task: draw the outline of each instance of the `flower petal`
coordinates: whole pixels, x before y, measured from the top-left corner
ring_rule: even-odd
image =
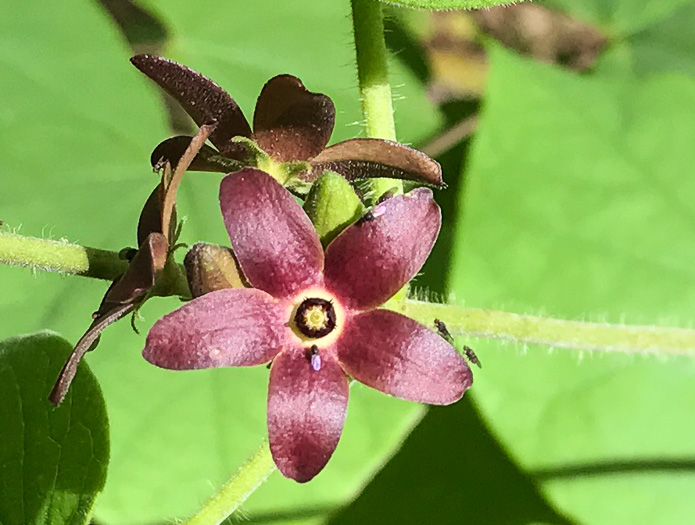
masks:
[[[142,54],[131,57],[131,63],[177,100],[198,126],[217,121],[218,125],[209,140],[227,157],[242,161],[247,155],[246,148],[230,141],[235,136],[250,136],[251,129],[241,110],[231,96],[215,82],[196,71],[173,61],[158,56]]]
[[[282,474],[299,482],[307,482],[319,473],[329,460],[337,445],[341,434],[346,414],[348,395],[348,381],[343,371],[332,356],[327,351],[319,369],[315,371],[305,349],[295,347],[279,354],[273,362],[270,375],[267,416],[270,448],[276,465]]]
[[[148,235],[152,233],[163,233],[163,221],[162,212],[164,197],[164,191],[161,182],[155,188],[150,195],[144,205],[139,218],[137,229],[138,246],[141,246],[146,240]],[[177,222],[175,221],[176,211],[172,210],[174,219],[169,222],[173,225]],[[173,238],[171,231],[167,233],[166,238]]]
[[[193,300],[159,320],[149,332],[143,355],[147,361],[159,367],[176,370],[212,368],[230,366],[252,366],[270,361],[287,343],[289,332],[286,326],[287,312],[271,296],[259,290],[249,289],[226,289],[209,293]]]
[[[471,370],[461,355],[440,336],[417,322],[398,313],[387,310],[373,310],[350,318],[337,344],[338,359],[346,372],[360,382],[393,396],[423,403],[444,405],[456,402],[471,385],[473,380]]]
[[[242,168],[243,164],[239,161],[232,160],[225,157],[209,146],[203,145],[200,151],[195,157],[188,169],[190,171],[198,171],[228,173]],[[181,135],[169,138],[160,143],[154,150],[151,155],[151,164],[156,169],[161,166],[163,162],[169,161],[174,169],[189,146],[193,137]]]
[[[278,298],[290,297],[304,288],[320,285],[323,266],[323,251],[315,230],[309,218],[289,192],[267,174],[259,170],[248,168],[223,178],[220,190],[220,202],[225,223],[233,248],[243,272],[250,284]]]
[[[321,152],[330,138],[335,123],[335,108],[330,98],[323,94],[308,91],[299,79],[291,75],[279,75],[269,80],[263,88],[258,98],[254,115],[254,136],[260,147],[278,161],[298,161],[307,160]]]
[[[315,180],[326,170],[336,171],[348,180],[383,177],[416,181],[425,184],[441,187],[445,185],[442,180],[442,171],[439,163],[422,152],[404,145],[397,142],[371,138],[357,138],[340,142],[324,150],[310,161],[313,168],[310,180]]]
[[[436,240],[441,224],[441,212],[432,195],[432,191],[426,188],[418,188],[406,194],[388,199],[374,208],[364,217],[344,230],[326,249],[325,276],[326,286],[342,299],[351,308],[361,310],[375,307],[382,304],[415,276],[426,260]]]
[[[133,258],[124,274],[114,281],[107,291],[97,312],[100,317],[111,310],[117,305],[140,302],[143,298],[154,286],[159,273],[163,270],[167,260],[169,245],[167,239],[162,233],[152,232],[145,239]]]

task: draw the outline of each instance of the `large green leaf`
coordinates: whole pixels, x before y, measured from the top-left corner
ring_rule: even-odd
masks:
[[[612,322],[692,324],[695,208],[690,197],[695,191],[695,179],[689,175],[695,162],[695,80],[682,76],[653,76],[644,81],[581,77],[493,50],[488,89],[463,193],[464,220],[458,224],[450,273],[451,290],[468,305]],[[690,415],[695,396],[695,364],[691,359],[579,354],[478,342],[476,348],[486,367],[476,377],[475,398],[485,417],[518,462],[529,471],[558,509],[584,523],[687,523],[695,512],[695,503],[690,496],[695,489],[695,421]]]
[[[74,0],[59,6],[46,5],[40,10],[16,0],[0,6],[0,60],[9,74],[0,76],[0,150],[3,154],[2,220],[26,234],[59,236],[98,247],[117,249],[134,242],[137,213],[155,181],[148,164],[149,150],[169,133],[155,86],[128,64],[129,51],[108,19],[93,2]],[[145,339],[123,322],[107,330],[98,349],[86,357],[101,382],[108,403],[112,430],[112,460],[107,484],[95,510],[100,523],[133,525],[188,515],[248,458],[265,436],[265,401],[267,374],[265,368],[174,373],[150,367],[139,355]],[[151,4],[174,35],[167,55],[204,72],[229,89],[249,117],[261,86],[271,76],[285,71],[301,76],[309,89],[331,94],[339,111],[334,141],[359,133],[360,114],[353,63],[348,6],[314,0],[301,11],[293,4],[274,2],[260,13],[256,1],[196,5],[181,1]],[[395,449],[423,412],[421,406],[397,401],[357,385],[353,389],[345,432],[334,458],[315,482],[300,486],[275,474],[244,507],[251,516],[273,512],[316,519],[354,496]],[[0,271],[3,293],[0,297],[3,335],[46,327],[62,330],[74,342],[89,324],[106,284],[3,267]],[[219,175],[196,174],[184,179],[179,212],[189,217],[182,240],[227,242],[217,202]],[[424,89],[394,61],[394,72],[397,95],[408,97],[396,103],[399,137],[411,143],[433,133],[440,119],[424,97]],[[155,319],[179,304],[174,299],[147,303],[139,327],[144,333]]]
[[[44,332],[38,334],[16,337],[0,341],[0,463],[0,523],[9,525],[14,524],[78,525],[86,523],[96,496],[104,486],[109,455],[108,424],[104,402],[97,381],[85,365],[74,378],[71,392],[57,410],[47,400],[53,383],[72,347],[67,341],[54,334]]]

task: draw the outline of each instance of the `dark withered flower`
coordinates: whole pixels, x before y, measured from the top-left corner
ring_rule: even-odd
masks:
[[[338,444],[346,415],[349,377],[390,395],[422,403],[445,405],[457,401],[472,383],[472,373],[462,356],[440,335],[402,314],[378,308],[415,276],[428,257],[441,227],[441,214],[430,189],[423,187],[378,203],[366,220],[357,221],[337,236],[324,251],[310,219],[287,190],[266,173],[248,167],[223,179],[220,190],[220,205],[235,257],[249,287],[218,289],[194,299],[157,322],[149,332],[143,355],[148,361],[162,368],[177,370],[260,365],[272,361],[268,393],[267,420],[270,448],[275,462],[284,476],[306,483],[323,469]]]
[[[137,55],[130,60],[140,70],[176,99],[198,125],[213,121],[219,124],[209,140],[218,150],[205,146],[191,165],[192,170],[228,173],[249,166],[262,168],[283,183],[281,173],[290,173],[307,182],[313,182],[326,170],[337,172],[349,180],[379,177],[398,178],[435,186],[442,186],[441,168],[437,162],[421,152],[397,142],[379,139],[355,138],[327,147],[335,122],[335,106],[327,95],[308,91],[298,78],[285,74],[274,77],[265,84],[256,102],[252,127],[232,97],[214,81],[185,66],[161,57],[150,55]],[[163,141],[152,153],[152,164],[156,165],[164,160],[176,163],[190,141],[190,137],[178,136]],[[269,156],[260,162],[253,143]]]
[[[175,203],[177,186],[188,166],[215,127],[214,125],[203,125],[197,135],[190,140],[181,162],[176,170],[172,170],[171,164],[165,162],[160,182],[149,196],[140,214],[137,230],[138,248],[123,250],[122,255],[129,260],[129,264],[125,272],[113,282],[106,292],[97,310],[93,314],[93,321],[76,345],[62,369],[48,398],[54,406],[58,406],[63,400],[77,371],[78,366],[85,354],[95,348],[104,329],[139,308],[154,290],[160,276],[166,266],[169,255],[176,241],[176,216]]]

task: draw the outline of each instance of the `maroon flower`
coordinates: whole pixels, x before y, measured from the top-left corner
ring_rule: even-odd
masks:
[[[202,149],[191,166],[192,170],[228,173],[246,166],[260,167],[246,143],[238,141],[238,137],[250,138],[276,164],[306,162],[306,167],[297,166],[287,167],[304,181],[313,182],[326,170],[335,171],[349,180],[371,177],[385,177],[412,180],[436,186],[443,186],[440,165],[424,153],[394,141],[368,138],[351,139],[326,147],[332,133],[335,121],[335,106],[328,95],[308,91],[299,78],[286,74],[275,76],[266,83],[258,97],[253,117],[253,129],[234,100],[222,87],[200,73],[173,61],[155,55],[138,55],[131,58],[132,64],[175,98],[198,125],[215,122],[219,125],[209,139],[219,151],[207,146]],[[159,144],[152,154],[152,164],[157,165],[164,159],[175,165],[192,138],[177,135]]]
[[[174,370],[259,365],[271,361],[267,415],[270,449],[281,473],[302,483],[312,479],[326,464],[337,445],[343,428],[348,396],[348,376],[388,394],[418,402],[444,405],[457,401],[472,382],[472,374],[466,362],[444,338],[415,321],[391,310],[377,309],[417,273],[428,257],[440,229],[441,215],[430,189],[422,188],[383,201],[364,218],[346,229],[323,251],[311,221],[289,193],[266,173],[250,168],[226,177],[221,184],[220,201],[225,224],[240,266],[252,288],[223,289],[203,295],[161,319],[151,328],[143,355],[152,364]]]

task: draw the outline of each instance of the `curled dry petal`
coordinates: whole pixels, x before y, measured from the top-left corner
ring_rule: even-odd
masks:
[[[242,167],[242,163],[225,157],[209,146],[204,145],[194,159],[188,169],[191,171],[201,171],[227,173],[238,170]],[[174,136],[160,143],[155,149],[151,155],[151,163],[154,169],[158,169],[164,162],[169,161],[174,168],[189,146],[193,137],[189,136]]]
[[[107,327],[131,312],[154,284],[157,276],[166,263],[168,244],[167,239],[160,233],[151,233],[145,240],[133,259],[125,273],[110,286],[98,310],[94,315],[94,320],[83,336],[79,340],[63,367],[49,396],[49,400],[54,406],[58,406],[63,400],[75,375],[79,364],[86,353],[95,347],[102,331]]]
[[[441,212],[432,195],[432,191],[426,188],[419,188],[406,194],[388,199],[372,209],[368,216],[347,228],[326,249],[325,284],[350,307],[359,311],[380,306],[415,276],[429,256],[441,226]]]
[[[60,405],[64,399],[75,376],[79,364],[87,352],[92,350],[96,345],[101,333],[106,327],[122,318],[134,309],[135,305],[131,303],[116,306],[111,310],[105,314],[97,318],[77,343],[61,370],[49,396],[49,401],[56,407]]]
[[[308,91],[299,79],[291,75],[279,75],[269,80],[263,88],[258,98],[254,115],[254,136],[259,146],[275,159],[283,162],[305,160],[312,158],[322,151],[330,138],[335,123],[335,108],[330,98],[323,94]]]
[[[444,405],[457,401],[472,384],[472,373],[463,357],[442,337],[413,320],[398,313],[387,310],[374,310],[357,315],[350,319],[337,345],[337,356],[345,371],[360,382],[388,394],[413,401],[431,404]]]
[[[137,252],[126,271],[119,279],[114,282],[107,292],[97,313],[98,316],[106,313],[115,305],[137,302],[154,286],[157,276],[163,269],[167,259],[169,243],[163,234],[155,232],[150,234]]]
[[[209,140],[228,158],[243,160],[246,154],[246,148],[230,141],[235,136],[251,136],[251,129],[241,110],[231,96],[215,82],[194,70],[170,60],[157,56],[144,54],[131,57],[131,63],[177,100],[199,126],[217,121],[218,125]]]
[[[320,472],[330,458],[338,443],[345,419],[348,396],[348,382],[344,372],[329,353],[323,356],[320,369],[316,371],[311,364],[311,358],[304,349],[295,347],[281,353],[273,362],[270,375],[267,416],[270,449],[278,469],[286,476],[300,482],[307,482]]]
[[[314,180],[325,170],[335,171],[349,180],[382,177],[409,180],[439,187],[444,186],[441,167],[439,163],[422,152],[404,145],[397,142],[370,138],[357,138],[340,142],[324,150],[311,160],[313,171],[310,179]]]
[[[159,367],[176,370],[212,368],[230,366],[251,366],[269,362],[287,343],[288,331],[286,327],[287,313],[271,296],[259,290],[242,288],[215,291],[195,299],[159,320],[149,332],[143,355],[147,361]]]
[[[243,272],[250,284],[278,298],[289,297],[304,288],[320,285],[323,266],[323,251],[315,230],[309,218],[289,192],[267,174],[259,170],[248,168],[223,178],[220,190],[220,203],[224,220],[233,248]]]
[[[141,212],[137,229],[138,246],[142,246],[151,233],[163,233],[164,226],[163,215],[164,192],[161,182],[153,191],[148,198]],[[169,227],[169,231],[166,235],[167,238],[173,238],[176,224],[176,212],[174,208],[171,219],[168,221]]]

